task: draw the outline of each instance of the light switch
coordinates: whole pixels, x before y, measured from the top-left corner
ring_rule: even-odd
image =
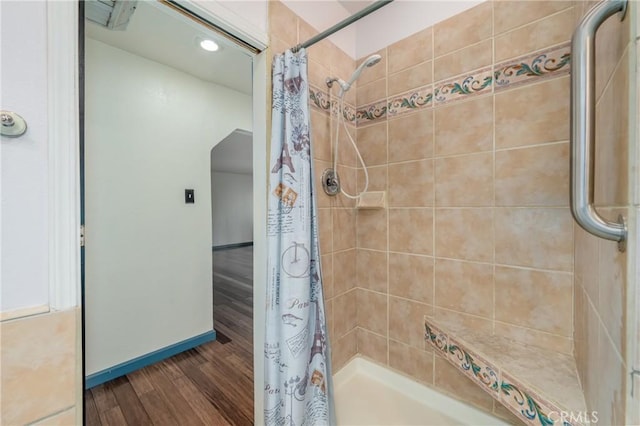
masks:
[[[187,204],[191,203],[191,204],[195,203],[194,194],[194,189],[185,189],[185,203]]]

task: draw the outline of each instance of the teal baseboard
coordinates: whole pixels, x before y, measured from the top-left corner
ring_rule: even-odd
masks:
[[[214,251],[225,250],[243,247],[252,246],[253,246],[253,241],[249,242],[247,242],[228,244],[224,245],[212,246],[212,250]]]
[[[85,381],[85,389],[89,389],[101,384],[160,361],[200,345],[206,343],[216,340],[216,332],[213,330],[157,350],[93,374],[86,376]]]

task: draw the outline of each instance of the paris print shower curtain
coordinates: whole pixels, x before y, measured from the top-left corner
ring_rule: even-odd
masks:
[[[273,73],[272,125],[268,214],[268,271],[266,308],[265,365],[265,424],[270,425],[283,425],[290,426],[335,424],[331,388],[330,350],[327,338],[318,239],[317,211],[314,193],[310,129],[309,94],[306,51],[302,49],[294,54],[290,50],[274,58]]]

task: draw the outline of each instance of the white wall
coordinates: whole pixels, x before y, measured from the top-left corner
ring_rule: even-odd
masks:
[[[0,152],[1,164],[1,202],[0,313],[49,304],[48,271],[48,144],[47,111],[47,4],[43,2],[4,2],[0,3],[0,50],[1,54],[0,87],[0,108],[14,111],[27,120],[28,132],[18,139],[1,138]]]
[[[245,0],[241,1],[235,0],[225,0],[214,2],[210,0],[199,0],[194,2],[204,8],[213,12],[218,11],[212,6],[219,5],[227,9],[241,19],[245,21],[248,26],[255,28],[265,33],[267,32],[267,0]]]
[[[438,0],[419,1],[411,0],[396,0],[355,23],[356,39],[356,60],[377,51],[393,43],[409,36],[421,30],[462,12],[480,3],[485,0],[464,1]]]
[[[455,15],[480,3],[485,0],[420,0],[396,0],[329,37],[332,42],[353,58],[358,59],[377,51],[391,44],[417,32]],[[320,32],[325,30],[351,15],[338,1],[314,0],[282,0],[285,5]]]
[[[210,152],[212,146],[237,128],[251,130],[252,112],[251,97],[223,87],[201,81],[179,71],[89,39],[86,48],[86,350],[87,374],[93,373],[212,329],[212,290]],[[195,204],[184,204],[184,188],[195,189]]]
[[[212,218],[213,246],[218,246],[230,244],[249,242],[253,242],[253,178],[251,174],[226,173],[222,172],[211,172],[212,207]]]
[[[281,0],[285,5],[319,32],[326,30],[351,15],[338,1],[316,0]],[[357,53],[356,38],[356,27],[351,25],[331,35],[328,39],[354,59]]]

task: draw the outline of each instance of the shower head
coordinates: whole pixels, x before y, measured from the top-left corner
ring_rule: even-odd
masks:
[[[359,77],[365,67],[371,67],[377,64],[382,58],[379,54],[374,54],[369,57],[362,62],[354,72],[347,82],[341,81],[343,80],[338,80],[341,87],[341,94],[349,90],[351,86]]]

